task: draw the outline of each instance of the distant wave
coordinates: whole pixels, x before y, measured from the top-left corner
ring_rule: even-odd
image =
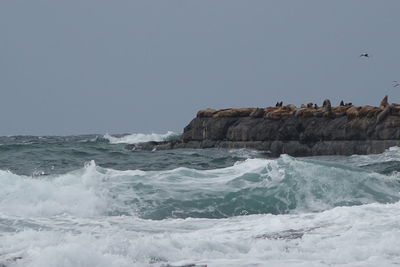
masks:
[[[108,134],[105,134],[104,137],[106,139],[112,144],[119,144],[123,143],[128,144],[133,144],[146,142],[155,141],[160,142],[158,141],[163,141],[172,139],[180,137],[178,136],[180,135],[176,133],[171,131],[166,132],[168,133],[163,134],[159,134],[153,133],[149,134],[137,133],[127,135],[119,137],[112,136]]]

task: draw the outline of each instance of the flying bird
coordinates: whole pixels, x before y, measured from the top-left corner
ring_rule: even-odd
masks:
[[[364,57],[369,58],[370,57],[368,53],[363,53],[359,55],[361,56],[359,57]]]
[[[393,87],[397,87],[400,86],[400,83],[397,81],[393,81]]]

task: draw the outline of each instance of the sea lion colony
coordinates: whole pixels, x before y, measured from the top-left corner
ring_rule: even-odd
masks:
[[[201,110],[197,113],[197,117],[201,118],[210,117],[216,118],[227,117],[263,117],[276,120],[291,116],[300,117],[328,117],[333,118],[347,116],[349,119],[363,117],[377,117],[379,121],[383,119],[388,114],[400,116],[400,104],[388,104],[388,96],[385,96],[378,107],[366,105],[362,106],[355,106],[351,103],[345,103],[341,101],[340,105],[332,107],[330,100],[326,99],[321,107],[314,103],[302,104],[300,108],[299,108],[291,104],[283,106],[281,101],[275,107],[257,108],[232,108],[216,110],[214,109],[209,109]]]

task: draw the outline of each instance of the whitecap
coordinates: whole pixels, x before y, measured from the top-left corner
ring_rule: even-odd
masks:
[[[106,134],[105,133],[104,138],[108,140],[112,144],[119,144],[123,143],[128,144],[133,144],[146,142],[155,141],[159,142],[179,137],[179,134],[176,133],[171,131],[166,132],[168,133],[163,134],[149,133],[151,134],[137,133],[131,134],[120,137],[110,136],[112,135]]]
[[[52,176],[44,176],[34,177],[14,174],[8,171],[0,170],[0,208],[1,212],[11,215],[26,217],[37,216],[51,216],[65,213],[80,216],[94,216],[102,214],[106,211],[107,203],[107,188],[102,185],[104,177],[101,173],[96,170],[95,162],[91,161],[82,169],[65,174]]]

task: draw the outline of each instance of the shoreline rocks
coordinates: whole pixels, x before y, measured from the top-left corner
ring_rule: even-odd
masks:
[[[400,146],[400,105],[396,104],[389,105],[385,96],[379,107],[344,105],[333,107],[329,100],[325,100],[323,105],[319,107],[310,103],[300,108],[290,105],[276,107],[258,108],[249,108],[214,110],[212,109],[200,110],[195,118],[185,127],[181,140],[177,140],[165,142],[152,142],[134,145],[128,145],[126,149],[144,149],[148,150],[161,149],[192,148],[247,148],[267,151],[273,156],[284,154],[295,156],[342,155],[380,153],[392,146]]]

